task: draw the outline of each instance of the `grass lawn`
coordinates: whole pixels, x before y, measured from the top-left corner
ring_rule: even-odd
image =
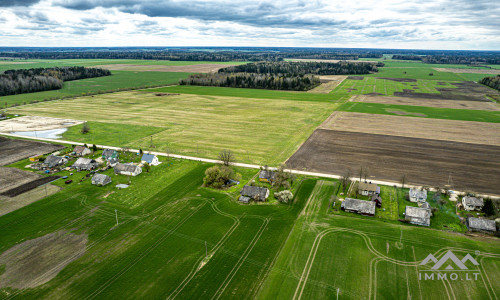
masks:
[[[340,106],[339,110],[344,111],[376,114],[393,115],[429,118],[470,121],[485,122],[500,123],[500,112],[496,111],[469,110],[463,109],[459,109],[439,108],[418,106],[398,105],[371,103],[353,102],[349,102]]]
[[[48,99],[54,99],[71,96],[81,96],[87,93],[94,93],[100,91],[108,91],[122,89],[134,88],[172,84],[178,82],[179,79],[188,77],[190,73],[172,72],[143,72],[121,71],[112,71],[112,75],[103,77],[85,79],[65,82],[63,88],[59,90],[48,91],[15,95],[5,96],[0,99],[0,106],[5,107],[5,105],[10,106],[16,104],[27,104],[33,101],[42,101]]]
[[[291,156],[313,131],[320,124],[338,107],[338,103],[330,101],[317,101],[273,100],[250,98],[184,94],[172,96],[157,96],[153,93],[146,93],[136,91],[107,94],[33,104],[9,109],[9,111],[25,115],[34,115],[60,117],[104,123],[110,123],[115,125],[103,125],[96,123],[90,127],[98,133],[85,135],[79,133],[79,126],[65,134],[64,138],[90,143],[124,146],[181,154],[212,158],[217,158],[220,151],[227,148],[234,152],[237,161],[248,162],[265,165],[278,165]],[[149,148],[151,144],[151,132],[155,132],[153,136],[154,149]],[[114,132],[107,136],[106,131]]]

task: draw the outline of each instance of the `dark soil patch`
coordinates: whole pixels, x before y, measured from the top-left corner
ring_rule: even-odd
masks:
[[[396,136],[317,129],[299,149],[286,163],[289,168],[340,175],[344,174],[348,169],[352,172],[362,167],[368,169],[370,178],[398,182],[404,174],[410,184],[433,186],[443,186],[448,184],[448,177],[452,176],[454,188],[461,190],[469,190],[482,193],[500,194],[500,186],[497,181],[500,176],[500,146],[493,146],[427,139],[402,137]],[[412,166],[408,168],[401,168],[401,166]]]
[[[374,96],[385,95],[385,94],[373,92],[374,93],[369,93],[363,95]]]
[[[34,189],[39,186],[53,181],[61,177],[59,176],[50,176],[48,177],[43,177],[24,184],[6,191],[0,194],[2,196],[10,197],[14,197],[31,190]]]
[[[417,82],[417,80],[416,79],[404,78],[392,78],[380,77],[375,78],[378,79],[382,79],[394,81],[399,82]]]
[[[181,94],[175,93],[155,93],[155,96],[172,96],[179,95]]]
[[[448,100],[478,101],[489,102],[491,101],[485,96],[491,93],[492,90],[480,84],[470,81],[465,81],[467,82],[451,83],[457,88],[436,88],[436,90],[440,92],[440,94],[420,93],[415,93],[413,90],[405,89],[401,92],[394,92],[394,96],[431,99]]]
[[[354,80],[362,80],[365,78],[362,76],[348,76],[347,79]]]
[[[0,136],[0,166],[7,165],[26,158],[45,154],[66,148],[64,146],[41,142],[26,140],[10,139]]]

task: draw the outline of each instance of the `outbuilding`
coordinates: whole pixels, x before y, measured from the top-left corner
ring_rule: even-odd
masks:
[[[90,149],[86,147],[82,146],[76,146],[73,151],[76,156],[84,156],[92,153]]]
[[[241,195],[239,199],[240,202],[247,203],[251,200],[262,202],[266,201],[269,195],[269,189],[263,187],[251,186],[245,185],[241,191],[240,190],[240,195]]]
[[[430,218],[432,214],[430,209],[421,207],[406,206],[405,213],[405,220],[409,221],[409,223],[417,225],[426,226],[430,226]]]
[[[485,233],[492,234],[496,232],[496,223],[494,220],[482,219],[484,218],[469,217],[467,220],[467,226],[470,232],[471,231],[481,232]]]
[[[64,157],[63,157],[52,155],[50,155],[46,157],[43,163],[44,166],[50,168],[52,168],[60,166],[66,164],[68,161],[69,160]]]
[[[82,158],[78,158],[76,162],[74,163],[72,167],[79,171],[84,170],[91,170],[97,167],[98,165],[98,163],[94,160],[89,158],[85,158],[81,157]]]
[[[484,202],[482,198],[475,197],[469,196],[464,196],[462,199],[462,204],[465,210],[470,211],[480,211],[484,205]]]
[[[115,174],[122,175],[135,176],[140,174],[141,172],[142,174],[142,168],[136,165],[129,163],[125,164],[121,163],[117,163],[114,168],[114,170]]]
[[[342,202],[341,207],[341,209],[345,210],[347,212],[351,212],[369,216],[373,216],[375,215],[375,211],[376,203],[371,201],[360,200],[360,199],[347,198]]]
[[[107,176],[108,175],[100,174],[98,173],[93,176],[91,181],[93,185],[103,186],[108,184],[112,182],[111,177]]]

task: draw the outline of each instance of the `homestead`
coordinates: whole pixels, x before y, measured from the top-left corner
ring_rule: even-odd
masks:
[[[68,160],[67,158],[53,155],[50,155],[46,157],[43,163],[44,166],[48,168],[52,168],[64,165],[65,164],[69,161]]]
[[[351,212],[360,214],[368,216],[373,216],[375,215],[375,211],[376,203],[374,202],[356,199],[351,198],[347,198],[342,202],[341,207],[341,209],[345,210],[347,212]]]
[[[90,149],[86,147],[82,146],[76,146],[73,151],[74,155],[79,156],[85,156],[92,153]]]
[[[479,198],[471,196],[465,196],[462,198],[462,202],[463,208],[467,211],[480,211],[484,205],[484,202],[482,198]]]
[[[104,149],[102,154],[102,158],[109,161],[110,160],[114,159],[118,159],[119,158],[119,154],[116,150],[108,149]]]
[[[425,202],[427,199],[427,190],[423,189],[414,188],[410,188],[409,194],[409,198],[411,202]]]
[[[378,194],[374,194],[373,196],[372,194],[371,201],[373,202],[377,205],[375,206],[379,208],[382,206],[382,199],[380,195]]]
[[[269,195],[269,189],[263,187],[251,186],[245,185],[241,191],[240,192],[240,196],[238,200],[239,201],[246,204],[250,202],[252,200],[261,202],[265,202],[267,199]]]
[[[142,164],[143,163],[147,163],[150,165],[155,166],[160,164],[160,163],[157,156],[152,154],[148,154],[144,153],[141,159]]]
[[[484,219],[482,218],[470,217],[468,218],[467,219],[467,226],[469,230],[469,231],[473,231],[487,233],[491,234],[496,232],[496,222],[493,220]]]
[[[92,181],[91,179],[93,185],[102,186],[106,185],[112,182],[111,177],[110,177],[106,175],[97,173],[92,177]]]
[[[135,176],[139,175],[142,171],[142,168],[136,165],[129,163],[123,164],[125,163],[118,163],[114,166],[114,170],[115,174],[120,175]]]
[[[275,177],[275,173],[276,172],[265,169],[259,172],[259,181],[264,182],[271,183],[274,181]]]
[[[98,164],[95,160],[89,158],[85,158],[81,157],[82,158],[78,158],[76,162],[72,165],[72,168],[74,168],[79,171],[84,170],[91,170],[95,168],[97,168]]]
[[[376,195],[380,194],[380,187],[373,183],[364,181],[366,182],[359,182],[358,189],[359,194],[366,196]]]
[[[409,223],[417,225],[426,226],[430,226],[430,223],[431,211],[429,208],[419,207],[406,206],[405,213],[405,220],[409,221]]]

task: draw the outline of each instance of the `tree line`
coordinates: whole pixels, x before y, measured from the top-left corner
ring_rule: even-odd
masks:
[[[111,71],[97,68],[73,67],[56,67],[54,68],[43,68],[25,69],[7,70],[2,74],[0,74],[0,96],[28,93],[60,89],[63,87],[63,82],[81,79],[98,77],[111,75]]]
[[[318,77],[311,75],[304,75],[294,76],[286,74],[268,74],[246,73],[203,73],[190,75],[187,79],[180,80],[179,85],[186,85],[215,86],[219,87],[248,88],[278,90],[283,90],[306,91],[319,85],[320,81]]]
[[[403,55],[399,54],[392,55],[392,59],[405,60],[409,60],[422,61],[423,63],[436,64],[461,64],[470,65],[493,64],[500,64],[500,55],[498,54],[483,55],[479,56],[473,55],[429,55],[423,56],[407,54]]]
[[[284,74],[288,76],[296,76],[308,74],[319,75],[330,75],[367,74],[378,71],[376,64],[370,63],[364,63],[340,62],[336,63],[324,62],[261,62],[257,63],[253,63],[224,68],[217,71],[220,73],[245,73],[268,74]],[[383,63],[379,63],[378,66],[383,66]]]
[[[500,75],[496,75],[498,76],[488,77],[486,77],[480,80],[479,83],[490,87],[500,91]]]

